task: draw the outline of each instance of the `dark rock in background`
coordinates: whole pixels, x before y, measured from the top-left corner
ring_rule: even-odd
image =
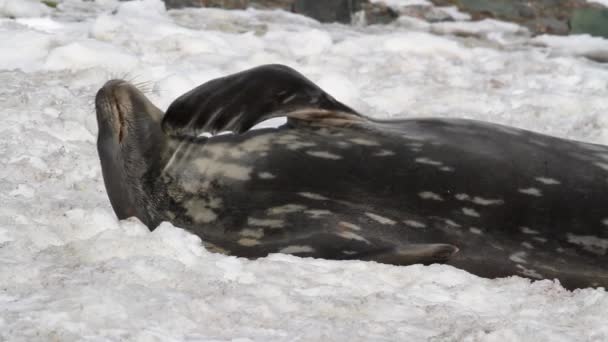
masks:
[[[363,14],[365,23],[369,25],[378,24],[387,24],[393,21],[398,18],[400,14],[395,10],[388,6],[382,3],[371,3],[367,1],[363,1],[360,5],[360,10]]]
[[[604,37],[608,38],[608,9],[598,8],[580,8],[575,10],[573,15],[570,20],[571,33],[587,33],[592,35]]]
[[[277,8],[305,15],[315,19],[321,22],[330,22],[351,23],[353,20],[353,14],[362,11],[364,14],[364,19],[367,24],[381,24],[388,23],[396,19],[399,15],[396,11],[383,4],[375,4],[368,1],[370,0],[164,0],[168,9],[174,9],[188,7],[216,7],[228,9],[243,9],[248,7],[268,9],[271,8]]]
[[[215,7],[229,9],[243,9],[248,7],[249,0],[164,0],[165,4],[168,9],[172,9],[190,7]]]
[[[352,14],[361,9],[361,0],[327,0],[321,1],[299,0],[295,0],[293,4],[293,11],[316,19],[322,22],[332,22],[351,23],[351,18]]]
[[[441,10],[436,7],[425,5],[409,5],[398,9],[398,14],[400,15],[417,18],[425,21],[431,23],[450,21],[454,21],[454,19],[447,13]]]
[[[599,4],[589,3],[585,0],[430,0],[435,4],[440,6],[455,5],[462,11],[472,15],[473,20],[488,18],[494,18],[511,22],[515,22],[527,27],[534,34],[540,34],[544,33],[562,35],[573,33],[586,33],[608,38],[608,15],[605,8]]]
[[[585,0],[431,0],[436,6],[457,6],[459,10],[470,14],[473,20],[480,20],[486,18],[491,18],[518,23],[526,27],[534,34],[549,34],[566,35],[571,33],[578,34],[585,33],[608,38],[608,9],[599,4],[589,3]],[[363,21],[368,24],[383,24],[391,22],[400,15],[406,15],[416,17],[431,22],[453,20],[447,14],[436,10],[431,6],[415,5],[395,9],[380,3],[372,3],[368,0],[164,0],[168,8],[199,7],[219,7],[229,9],[243,9],[248,7],[263,8],[278,8],[306,15],[322,22],[331,22],[352,23],[354,13],[363,13]]]

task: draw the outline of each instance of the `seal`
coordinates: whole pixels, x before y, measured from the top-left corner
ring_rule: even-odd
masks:
[[[106,188],[113,208],[120,220],[135,215],[152,230],[164,220],[200,236],[209,249],[240,257],[259,258],[274,252],[329,259],[357,259],[397,265],[445,263],[484,277],[522,276],[534,279],[558,279],[567,288],[608,286],[608,147],[556,138],[520,129],[472,120],[437,118],[420,118],[390,121],[370,119],[339,102],[295,70],[282,65],[266,65],[207,82],[175,100],[164,115],[134,86],[122,80],[110,80],[98,91],[95,102],[99,127],[98,148]],[[287,122],[278,128],[250,129],[260,122],[279,116],[287,117]]]

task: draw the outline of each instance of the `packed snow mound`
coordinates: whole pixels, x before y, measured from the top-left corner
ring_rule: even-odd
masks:
[[[9,17],[13,18],[28,17],[40,17],[49,14],[51,11],[48,6],[44,5],[41,1],[35,0],[0,0],[0,17]]]
[[[136,220],[118,221],[112,211],[103,184],[95,143],[97,126],[93,105],[94,95],[107,79],[121,77],[141,85],[153,101],[164,108],[177,96],[202,82],[265,63],[284,63],[300,71],[337,98],[364,113],[377,118],[427,116],[466,117],[516,126],[562,137],[608,144],[608,66],[580,57],[592,45],[603,48],[606,42],[579,37],[529,39],[526,30],[495,21],[430,24],[408,18],[387,26],[353,27],[334,24],[326,25],[283,11],[188,9],[167,12],[160,0],[126,2],[62,0],[56,9],[43,11],[31,1],[0,0],[0,15],[14,17],[0,19],[0,103],[2,107],[0,146],[0,341],[286,341],[390,341],[608,341],[608,293],[603,289],[564,290],[558,283],[549,280],[533,282],[523,278],[483,279],[443,265],[399,267],[356,261],[341,262],[276,255],[253,261],[213,254],[202,248],[200,238],[166,223],[152,232]],[[32,6],[19,15],[6,15],[7,4]]]

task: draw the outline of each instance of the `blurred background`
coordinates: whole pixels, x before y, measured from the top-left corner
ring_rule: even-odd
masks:
[[[195,7],[211,7],[227,9],[244,9],[249,7],[263,9],[280,9],[306,15],[322,22],[357,23],[374,24],[391,22],[401,15],[412,16],[434,22],[454,20],[448,14],[435,10],[433,6],[456,6],[460,11],[470,14],[473,19],[493,18],[522,24],[536,34],[547,33],[563,35],[572,33],[608,37],[608,10],[605,6],[608,0],[442,0],[326,0],[322,1],[312,0],[163,0],[168,9]],[[56,7],[60,2],[50,0],[40,1],[50,7]]]

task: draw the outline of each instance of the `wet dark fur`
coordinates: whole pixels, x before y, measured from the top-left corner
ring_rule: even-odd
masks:
[[[608,147],[549,137],[524,130],[470,120],[428,118],[393,121],[372,121],[332,98],[294,70],[272,64],[206,83],[174,101],[161,121],[162,113],[134,88],[125,82],[111,81],[98,92],[96,103],[100,131],[98,145],[106,187],[117,217],[137,216],[152,229],[165,220],[199,235],[210,248],[233,255],[255,258],[278,252],[332,259],[361,259],[396,264],[444,262],[485,277],[519,275],[534,278],[557,278],[567,287],[608,286],[608,209]],[[288,116],[288,123],[281,128],[248,131],[254,124],[275,116]],[[199,139],[198,133],[230,131],[239,133]],[[124,122],[116,124],[117,108],[123,108]],[[127,128],[122,142],[119,128]]]

